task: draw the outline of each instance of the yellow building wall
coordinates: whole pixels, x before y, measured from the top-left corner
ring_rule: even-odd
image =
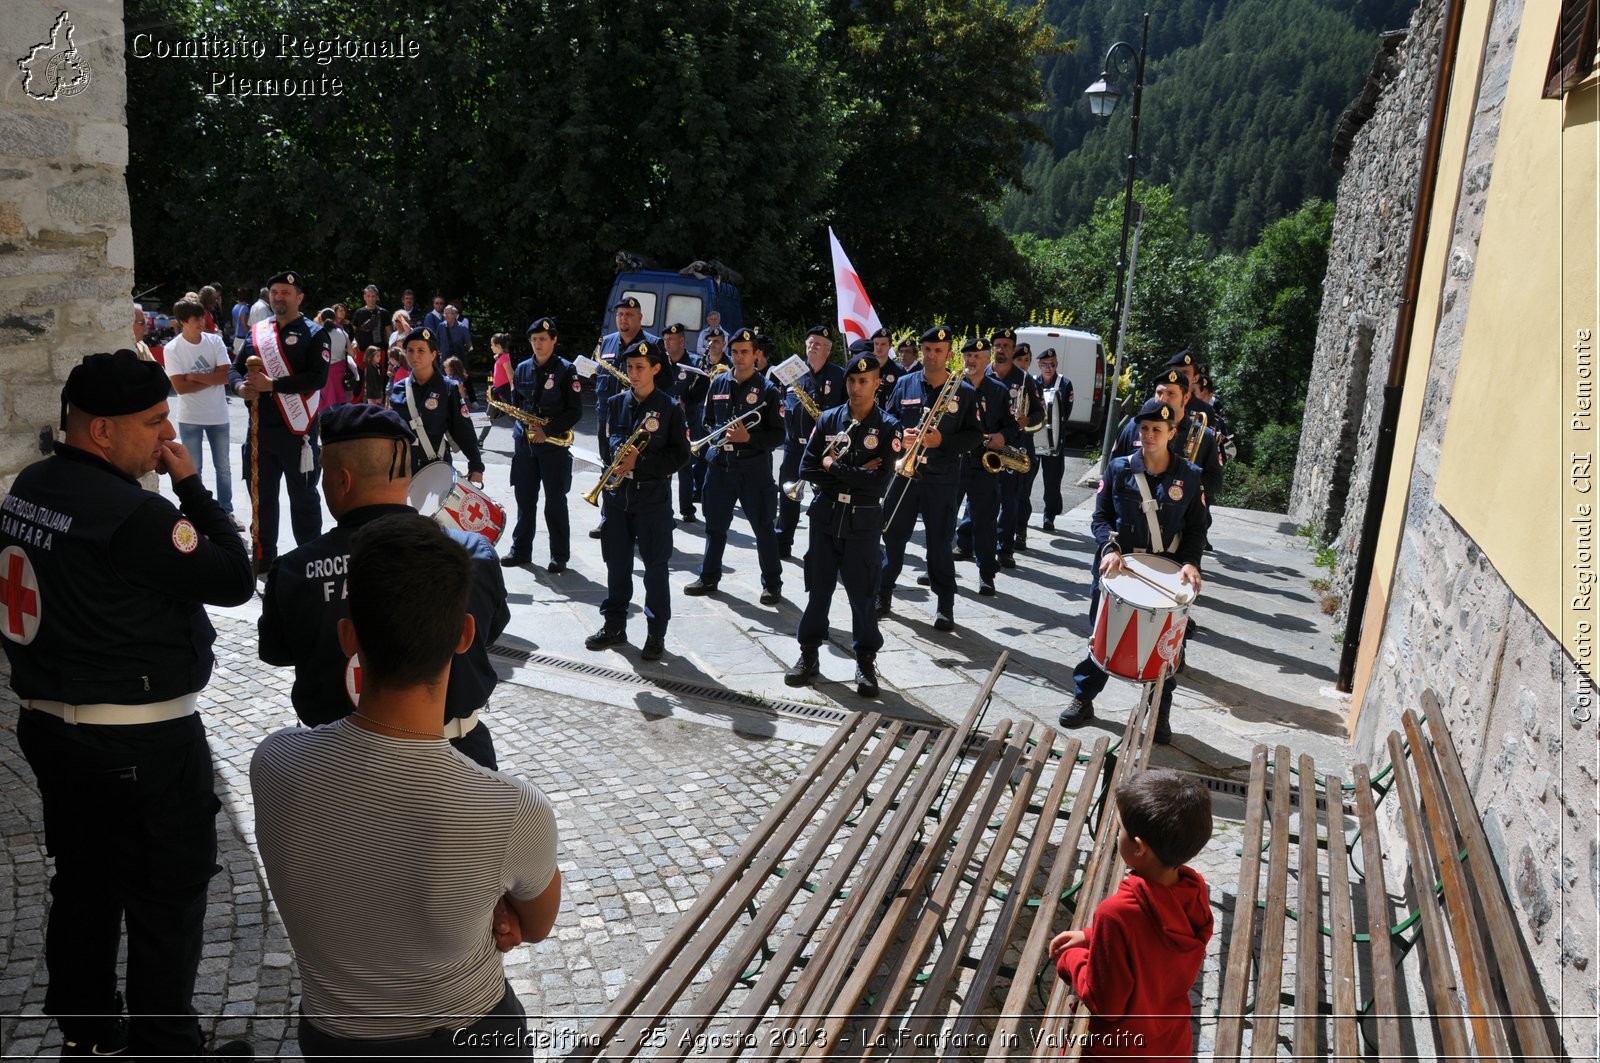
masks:
[[[1483,551],[1509,587],[1582,664],[1593,650],[1579,645],[1580,623],[1593,626],[1592,594],[1587,598],[1582,622],[1571,609],[1577,588],[1576,519],[1600,504],[1600,477],[1589,467],[1599,450],[1600,409],[1578,402],[1578,370],[1594,383],[1592,351],[1579,360],[1580,335],[1592,338],[1597,304],[1596,129],[1593,83],[1560,101],[1541,98],[1559,4],[1526,5],[1502,116],[1457,373],[1434,496]],[[1585,553],[1588,574],[1595,572],[1592,548]],[[1594,544],[1592,519],[1586,542]]]
[[[1404,524],[1411,470],[1420,428],[1423,401],[1439,312],[1439,300],[1449,259],[1450,241],[1481,72],[1483,50],[1493,12],[1491,0],[1472,0],[1465,7],[1442,140],[1435,195],[1429,221],[1429,235],[1424,255],[1416,314],[1397,425],[1392,473],[1384,502],[1384,516],[1375,547],[1373,571],[1352,693],[1353,712],[1348,725],[1353,730],[1377,653]]]

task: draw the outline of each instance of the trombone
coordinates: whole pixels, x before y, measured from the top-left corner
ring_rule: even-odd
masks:
[[[525,426],[544,430],[549,423],[548,419],[515,406],[501,402],[491,397],[487,401],[490,407],[508,415]],[[575,433],[569,430],[558,435],[547,434],[545,442],[561,447],[571,447],[575,440]]]
[[[830,438],[821,460],[824,465],[830,457],[836,461],[849,451],[851,444],[850,433],[860,424],[860,420],[851,420],[843,430]],[[785,497],[797,503],[802,503],[809,489],[814,489],[814,485],[803,479],[798,479],[782,484],[782,491]]]
[[[690,447],[691,453],[697,456],[709,446],[720,446],[727,434],[734,426],[742,424],[751,429],[761,422],[761,411],[759,407],[747,411],[731,419],[699,440],[691,442]]]
[[[617,449],[610,464],[606,469],[597,485],[583,497],[592,506],[599,506],[599,497],[602,492],[615,490],[622,483],[623,475],[617,471],[619,466],[627,457],[641,453],[649,443],[649,431],[641,424],[632,433],[624,444]]]

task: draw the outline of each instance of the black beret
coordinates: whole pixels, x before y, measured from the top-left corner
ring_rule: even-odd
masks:
[[[702,334],[702,338],[708,339],[715,336],[720,336],[726,338],[728,334],[721,326],[714,325],[706,328]]]
[[[1179,369],[1167,368],[1156,374],[1151,383],[1152,388],[1163,385],[1175,385],[1187,392],[1189,387],[1188,376]]]
[[[755,343],[757,350],[764,354],[769,356],[773,354],[777,347],[776,341],[771,337],[758,331],[756,336]]]
[[[613,311],[622,309],[641,310],[642,308],[638,298],[629,296],[622,299],[612,307]]]
[[[666,364],[666,352],[659,344],[640,339],[619,353],[624,360],[635,357],[646,357],[658,364]]]
[[[1055,348],[1051,347],[1052,348],[1047,348],[1038,355],[1039,360],[1050,359],[1055,359],[1057,355]]]
[[[871,372],[878,372],[880,367],[876,357],[871,355],[870,351],[866,355],[853,358],[846,367],[846,376],[859,375]],[[857,341],[866,342],[870,345],[870,341]]]
[[[662,330],[661,334],[662,338],[671,335],[682,335],[686,332],[685,327],[681,322],[674,322]]]
[[[873,353],[873,342],[869,339],[859,339],[850,343],[848,353],[853,356],[857,355]]]
[[[1146,401],[1134,417],[1134,422],[1151,421],[1158,421],[1168,424],[1175,424],[1176,420],[1175,412],[1169,404],[1155,399],[1151,399]]]
[[[391,408],[363,403],[343,403],[323,412],[319,419],[319,431],[324,446],[339,443],[368,439],[399,440],[409,443],[416,441],[413,429]]]
[[[1014,357],[1032,357],[1031,345],[1027,343],[1018,343],[1014,350]]]
[[[551,318],[545,316],[537,319],[528,326],[526,334],[530,336],[539,333],[545,333],[553,336],[558,334],[556,322]]]
[[[95,416],[114,417],[145,411],[166,400],[170,391],[167,373],[158,362],[141,360],[134,351],[124,348],[111,353],[97,353],[84,356],[80,364],[72,369],[62,392],[63,401],[80,411]]]
[[[962,346],[962,353],[979,353],[990,352],[992,349],[992,344],[987,340],[981,337],[975,337],[966,341]]]
[[[286,284],[291,285],[303,292],[304,291],[302,275],[296,271],[290,270],[274,275],[267,280],[268,287],[278,284]]]
[[[951,342],[954,336],[951,331],[946,325],[937,325],[923,332],[920,338],[920,343]]]
[[[870,340],[874,341],[881,338],[886,339],[890,337],[885,328],[880,327],[867,338]]]
[[[1002,327],[992,332],[989,338],[991,342],[998,339],[1005,339],[1015,341],[1017,337],[1016,329],[1009,327]]]
[[[1195,361],[1190,352],[1186,349],[1171,357],[1164,367],[1169,368],[1184,368],[1195,365]]]
[[[831,339],[831,335],[828,326],[820,324],[810,327],[807,331],[806,337],[816,336]]]
[[[407,346],[412,342],[417,341],[426,342],[435,353],[438,349],[437,337],[433,329],[426,326],[419,326],[407,332],[402,342],[402,347]]]
[[[754,344],[756,340],[756,334],[753,329],[746,327],[736,330],[729,338],[729,345],[740,343],[749,343]]]
[[[1211,378],[1207,375],[1202,374],[1196,382],[1196,388],[1200,390],[1213,390],[1213,383]]]

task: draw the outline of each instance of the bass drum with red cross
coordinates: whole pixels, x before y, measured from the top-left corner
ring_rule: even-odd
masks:
[[[506,514],[503,507],[466,479],[458,477],[449,463],[440,461],[426,465],[413,476],[408,492],[408,503],[420,513],[433,519],[443,527],[482,534],[492,544],[497,542],[506,525]]]

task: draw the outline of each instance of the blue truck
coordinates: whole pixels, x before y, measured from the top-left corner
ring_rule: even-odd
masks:
[[[743,325],[739,286],[744,280],[738,273],[718,262],[695,261],[680,271],[662,269],[623,251],[617,255],[618,268],[600,320],[601,334],[613,331],[615,326],[611,308],[628,295],[638,299],[642,310],[642,328],[656,334],[672,323],[683,323],[692,341],[707,324],[707,316],[713,312],[719,313],[721,328],[731,331]]]

